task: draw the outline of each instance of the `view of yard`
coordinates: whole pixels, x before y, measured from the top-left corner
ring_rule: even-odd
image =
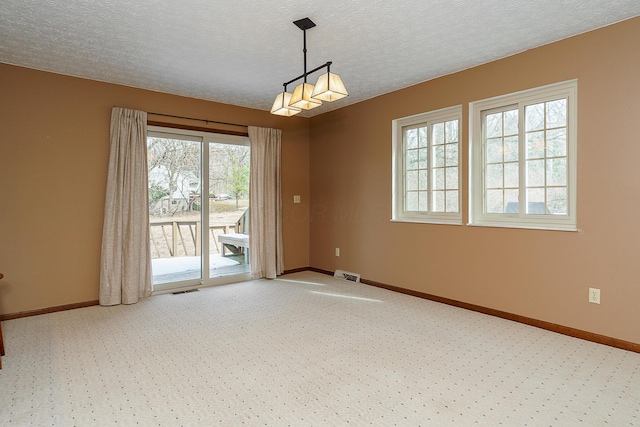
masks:
[[[151,235],[151,248],[152,258],[159,258],[175,256],[192,256],[201,251],[196,251],[196,227],[200,228],[201,216],[199,211],[187,211],[172,216],[164,215],[150,215]],[[238,223],[244,221],[244,216],[249,204],[248,199],[239,200],[239,208],[236,209],[236,200],[229,200],[211,201],[209,218],[210,230],[210,254],[220,254],[221,252],[217,239],[218,234],[239,233],[248,234],[248,230],[243,230],[242,226],[238,227]],[[176,239],[177,249],[174,253],[173,234],[174,226],[177,231]]]
[[[249,271],[244,254],[245,248],[227,245],[227,256],[223,257],[223,250],[219,235],[237,233],[245,235],[249,234],[248,225],[249,146],[244,145],[208,142],[192,137],[150,131],[147,139],[150,225],[150,243],[153,262],[153,284],[202,279]],[[202,255],[209,254],[210,272],[201,272]],[[202,209],[208,209],[208,230],[202,227]],[[204,165],[208,165],[208,171],[203,171]],[[208,248],[204,247],[208,235]],[[207,186],[207,191],[202,191],[203,186]]]

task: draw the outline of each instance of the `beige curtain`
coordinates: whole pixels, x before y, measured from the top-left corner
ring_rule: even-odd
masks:
[[[111,119],[111,144],[102,243],[99,305],[132,304],[151,294],[151,262],[149,236],[149,225],[146,136],[147,132],[147,116],[145,112],[113,107]]]
[[[268,278],[272,279],[283,273],[284,267],[282,233],[282,206],[280,173],[281,163],[281,130],[249,126],[248,130],[250,143],[250,242],[250,261],[252,278]]]

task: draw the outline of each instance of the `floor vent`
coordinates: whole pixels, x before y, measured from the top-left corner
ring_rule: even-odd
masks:
[[[197,292],[199,290],[197,289],[193,289],[189,290],[173,292],[172,294],[175,295],[189,293],[193,292]]]
[[[334,274],[334,277],[345,280],[358,283],[360,282],[360,274],[356,273],[349,272],[342,270],[337,269]]]

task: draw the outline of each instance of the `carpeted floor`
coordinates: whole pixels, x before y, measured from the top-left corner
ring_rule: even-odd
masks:
[[[640,425],[640,354],[579,340],[532,327],[364,285],[340,281],[325,275],[305,271],[270,281],[262,280],[202,289],[197,292],[154,296],[132,306],[92,307],[2,322],[7,352],[0,375],[0,424],[10,426],[93,426],[97,425],[188,426],[335,426],[339,425],[410,426],[625,426]]]

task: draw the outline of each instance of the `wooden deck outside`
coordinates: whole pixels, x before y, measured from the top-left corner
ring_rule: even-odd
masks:
[[[153,273],[153,285],[192,280],[196,280],[201,278],[200,258],[202,254],[201,247],[201,222],[194,220],[172,220],[150,222],[150,244],[155,273]],[[223,245],[219,240],[219,236],[222,235],[246,232],[245,227],[245,212],[237,222],[229,224],[213,224],[209,226],[209,252],[211,268],[208,276],[212,278],[236,274],[246,273],[251,270],[243,247],[238,252],[225,257]]]
[[[160,274],[154,274],[152,279],[153,285],[158,285],[168,283],[179,282],[189,280],[197,280],[201,278],[201,272],[199,268],[191,268],[187,269],[180,269],[168,272],[164,272]],[[243,254],[237,255],[229,255],[225,257],[238,263],[234,265],[226,265],[210,268],[209,277],[213,278],[246,273],[250,273],[250,266],[244,262],[245,258]],[[162,262],[168,260],[167,258],[154,259],[154,265],[162,264]]]

